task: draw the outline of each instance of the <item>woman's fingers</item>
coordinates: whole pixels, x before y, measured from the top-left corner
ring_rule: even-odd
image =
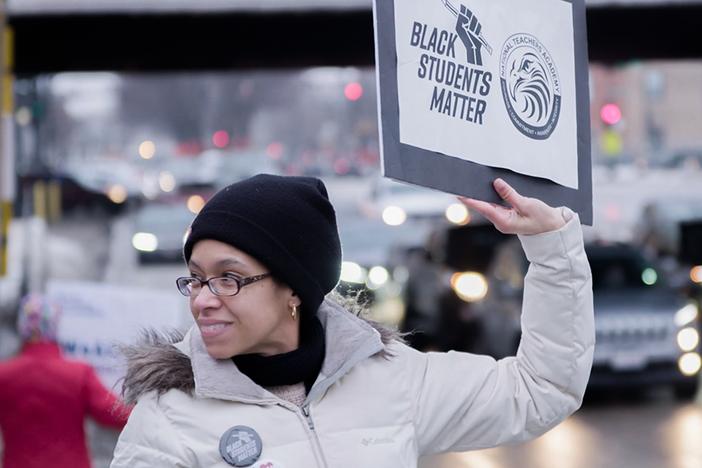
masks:
[[[516,208],[515,203],[519,204],[519,194],[508,184],[502,179],[498,178],[493,182],[493,186],[502,199],[506,201]]]
[[[523,196],[503,180],[498,178],[494,181],[493,185],[499,196],[513,207],[512,208],[464,197],[458,197],[462,203],[480,213],[493,223],[498,230],[504,233],[527,234],[534,234],[558,229],[563,226],[565,222],[559,210],[551,207],[539,200]]]
[[[489,212],[493,209],[493,204],[478,200],[470,198],[464,197],[459,196],[458,198],[463,204],[487,217]]]
[[[519,194],[516,190],[503,180],[499,178],[494,181],[493,185],[498,194],[501,198],[507,202],[521,214],[524,215],[529,211],[529,203],[530,199]]]
[[[473,210],[477,211],[494,224],[497,229],[503,232],[510,219],[513,215],[513,209],[499,205],[465,197],[458,197],[459,201],[460,201]]]
[[[516,192],[512,187],[503,180],[498,178],[493,183],[493,187],[501,198],[509,203],[513,207],[511,208],[496,204],[463,197],[459,197],[459,200],[469,207],[479,212],[495,225],[498,230],[504,233],[512,233],[519,232],[520,216],[521,209],[524,204],[523,197]]]

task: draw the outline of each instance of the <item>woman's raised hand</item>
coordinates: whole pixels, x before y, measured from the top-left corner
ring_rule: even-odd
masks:
[[[498,178],[494,181],[493,186],[502,199],[510,204],[512,208],[464,197],[457,197],[461,202],[484,215],[487,219],[491,221],[500,232],[508,234],[536,234],[544,232],[558,230],[566,224],[560,209],[551,207],[538,199],[525,197],[516,192],[512,187],[503,180]]]

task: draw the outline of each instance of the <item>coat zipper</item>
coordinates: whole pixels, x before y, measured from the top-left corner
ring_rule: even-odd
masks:
[[[301,410],[310,429],[314,437],[315,442],[321,458],[324,468],[328,468],[328,465],[324,456],[321,445],[310,414],[309,408],[309,404],[302,407]]]

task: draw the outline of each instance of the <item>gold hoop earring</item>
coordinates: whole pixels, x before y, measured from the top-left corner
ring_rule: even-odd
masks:
[[[298,306],[294,305],[292,307],[292,315],[293,321],[296,321],[297,315],[297,307]]]

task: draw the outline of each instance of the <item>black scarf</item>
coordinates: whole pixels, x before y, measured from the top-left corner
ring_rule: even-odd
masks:
[[[300,338],[300,345],[297,349],[287,353],[269,356],[254,354],[239,355],[232,358],[238,369],[257,384],[263,387],[291,385],[303,382],[308,393],[318,376],[325,354],[325,344],[324,329],[316,316],[309,320],[301,321]]]

